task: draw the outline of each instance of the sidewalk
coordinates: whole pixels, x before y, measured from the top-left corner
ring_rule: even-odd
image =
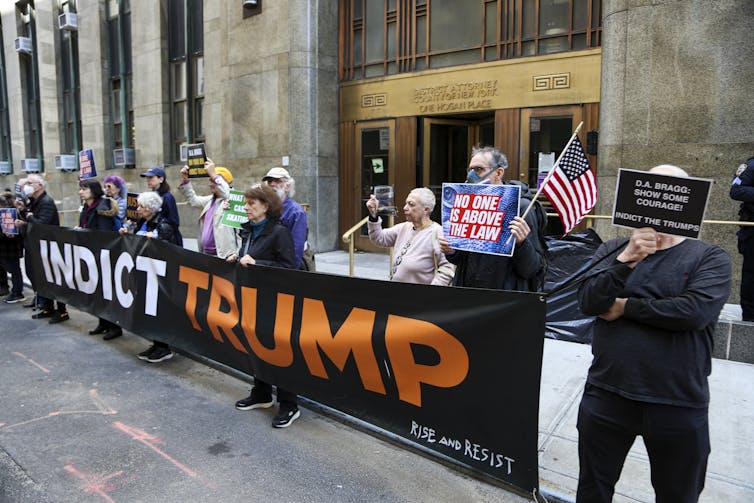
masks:
[[[724,360],[714,358],[710,381],[711,396],[710,413],[710,430],[712,450],[709,460],[705,489],[700,498],[700,502],[754,502],[754,365]],[[541,488],[550,500],[574,501],[578,474],[578,464],[576,418],[586,376],[591,360],[591,346],[545,339],[540,397],[539,432],[539,459]],[[628,456],[619,482],[616,488],[615,502],[653,502],[654,494],[651,485],[648,458],[642,441],[638,438]],[[387,280],[388,255],[360,252],[355,255],[355,276]],[[317,271],[344,275],[348,275],[348,254],[342,250],[316,255]],[[740,320],[740,306],[726,305],[720,320]]]

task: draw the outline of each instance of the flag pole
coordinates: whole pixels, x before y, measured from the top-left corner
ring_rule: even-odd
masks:
[[[521,216],[521,218],[525,218],[533,207],[537,198],[541,193],[543,188],[553,175],[556,167],[559,163],[571,144],[577,136],[580,130],[583,125],[583,121],[581,121],[573,133],[571,137],[550,170],[535,194],[525,211]],[[508,245],[513,237],[511,234],[506,243]]]

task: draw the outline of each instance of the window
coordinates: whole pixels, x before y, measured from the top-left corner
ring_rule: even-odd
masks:
[[[203,10],[202,0],[168,0],[168,47],[170,88],[170,134],[172,142],[171,158],[175,161],[180,160],[180,145],[186,143],[204,142],[203,114],[204,80],[203,47]]]
[[[58,80],[61,94],[61,105],[62,151],[69,154],[78,154],[83,144],[81,123],[78,48],[78,32],[74,30],[58,29],[58,34],[60,45],[60,64],[58,68],[59,76]],[[75,5],[73,1],[63,0],[60,5],[59,15],[70,13],[75,15]]]
[[[342,45],[340,56],[340,80],[346,81],[428,69],[599,47],[601,43],[601,0],[468,0],[461,2],[454,0],[340,0],[340,26]]]
[[[28,52],[19,52],[19,58],[23,103],[25,139],[25,158],[36,158],[38,162],[37,169],[43,171],[43,164],[42,160],[44,156],[42,143],[41,114],[39,99],[39,88],[37,63],[35,55],[37,50],[35,21],[36,16],[33,4],[29,2],[16,4],[21,27],[19,33],[30,40],[32,49]]]
[[[111,149],[134,148],[134,142],[132,84],[132,46],[130,0],[107,0],[107,28],[109,71],[109,87],[110,91],[109,102],[111,133]]]

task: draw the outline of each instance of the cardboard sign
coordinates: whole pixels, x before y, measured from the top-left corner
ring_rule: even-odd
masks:
[[[93,153],[92,149],[87,149],[79,152],[80,179],[92,178],[97,176]]]
[[[221,224],[231,227],[240,229],[243,223],[248,222],[248,218],[244,209],[245,202],[243,192],[231,189],[229,192],[229,199],[228,197],[229,208],[222,213]]]
[[[139,195],[138,193],[134,193],[128,192],[127,196],[126,219],[136,222],[139,218],[137,208],[138,210],[138,204],[137,200]]]
[[[14,208],[0,208],[0,225],[3,233],[10,235],[18,235],[18,229],[15,223],[17,216],[17,210]]]
[[[442,220],[443,232],[451,247],[459,250],[508,256],[512,256],[515,248],[515,240],[507,241],[510,234],[509,226],[512,220],[519,213],[520,187],[512,185],[468,184],[464,183],[444,184],[442,186]]]
[[[189,169],[188,176],[190,178],[205,178],[209,177],[204,166],[206,161],[205,144],[202,143],[198,144],[191,144],[187,146],[187,164]]]
[[[633,228],[650,227],[662,233],[695,239],[699,238],[711,186],[713,180],[687,177],[677,177],[642,171],[619,169],[612,225]]]

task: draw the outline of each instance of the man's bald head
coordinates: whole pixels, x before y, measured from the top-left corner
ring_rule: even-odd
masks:
[[[684,170],[674,165],[665,164],[663,165],[659,165],[650,169],[649,172],[664,175],[679,177],[689,177],[688,173]]]

